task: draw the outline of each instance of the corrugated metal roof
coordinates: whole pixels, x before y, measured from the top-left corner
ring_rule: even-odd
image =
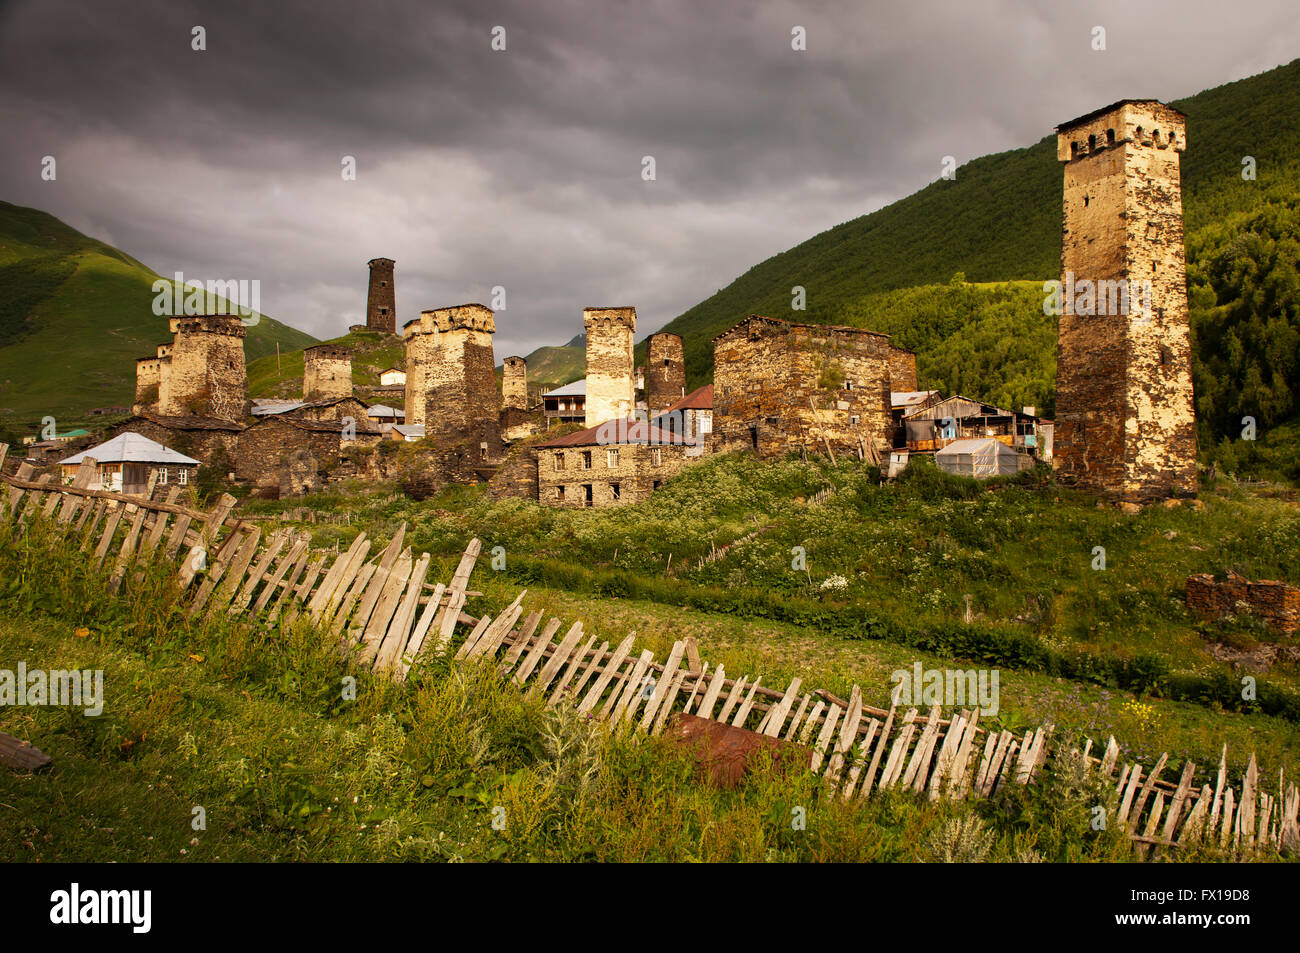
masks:
[[[198,461],[136,433],[127,431],[104,443],[73,455],[61,461],[62,465],[80,464],[83,458],[88,456],[100,463],[150,463],[168,465],[199,465]]]
[[[404,416],[404,410],[398,409],[382,404],[375,404],[368,408],[367,415],[371,417],[387,417]]]
[[[891,403],[894,408],[911,406],[922,402],[939,393],[938,391],[912,391],[908,392],[891,392]]]
[[[585,396],[586,380],[582,379],[552,390],[543,393],[543,397]]]
[[[401,434],[405,437],[410,436],[421,438],[425,437],[425,425],[421,424],[406,424],[402,425],[394,425],[393,430]]]

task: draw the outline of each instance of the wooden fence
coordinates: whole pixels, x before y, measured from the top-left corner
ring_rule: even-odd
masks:
[[[100,567],[110,559],[109,586],[116,591],[138,559],[169,560],[191,617],[225,615],[270,628],[303,616],[360,663],[400,681],[426,656],[498,661],[502,675],[552,704],[570,704],[623,730],[659,735],[674,711],[711,719],[810,748],[809,765],[841,799],[868,798],[874,790],[907,789],[930,798],[989,797],[1007,785],[1030,783],[1047,759],[1051,725],[1019,735],[980,726],[978,710],[962,710],[945,719],[939,708],[879,709],[865,703],[856,684],[847,700],[794,679],[784,689],[762,685],[762,677],[735,677],[701,659],[694,639],[677,640],[661,664],[649,649],[636,654],[634,633],[612,647],[574,622],[561,637],[562,620],[524,611],[524,590],[495,618],[466,613],[470,579],[482,544],[472,539],[449,582],[429,582],[430,554],[415,556],[405,542],[405,525],[381,548],[362,531],[344,553],[311,550],[308,537],[285,528],[270,533],[233,517],[235,498],[224,494],[208,513],[180,504],[176,487],[161,501],[87,489],[97,465],[87,460],[70,486],[55,485],[23,465],[0,494],[0,519],[26,519],[38,511],[57,525]],[[1119,746],[1112,737],[1099,757],[1088,740],[1080,753],[1086,772],[1097,772],[1114,791],[1119,813],[1107,823],[1121,823],[1143,852],[1205,840],[1241,855],[1297,848],[1300,792],[1279,773],[1276,795],[1267,792],[1253,754],[1237,791],[1229,785],[1225,745],[1212,786],[1207,778],[1197,787],[1195,764],[1185,762],[1176,782],[1164,777],[1167,754],[1146,774],[1140,764],[1119,764]]]

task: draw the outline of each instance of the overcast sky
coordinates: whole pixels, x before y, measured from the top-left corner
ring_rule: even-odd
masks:
[[[945,154],[959,161],[1034,143],[1063,121],[1124,97],[1176,98],[1260,72],[1300,56],[1297,2],[1069,2],[1014,0],[876,3],[696,0],[464,2],[190,2],[175,0],[0,0],[0,199],[43,209],[128,252],[165,276],[260,279],[262,311],[322,338],[334,337],[364,318],[367,259],[395,258],[399,325],[425,309],[490,299],[494,285],[507,289],[507,309],[497,313],[497,359],[579,334],[583,306],[634,305],[640,339],[762,260],[823,230],[899,199],[938,177]],[[41,181],[41,159],[56,156],[57,181]],[[343,156],[356,157],[356,181],[341,176]],[[791,49],[794,27],[806,30],[806,51]],[[193,27],[205,29],[206,51],[192,50]],[[643,180],[643,156],[654,156],[656,179]],[[505,51],[491,48],[496,26],[505,27]],[[1096,26],[1105,27],[1105,51],[1092,50]]]

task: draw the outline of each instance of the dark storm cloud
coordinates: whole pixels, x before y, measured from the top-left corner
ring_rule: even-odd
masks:
[[[1175,98],[1270,68],[1298,55],[1300,35],[1290,0],[1256,4],[1170,3],[741,3],[204,3],[46,0],[0,5],[0,173],[4,199],[42,208],[129,251],[162,273],[260,278],[266,312],[325,337],[362,318],[366,259],[396,258],[400,319],[429,307],[488,298],[495,284],[509,292],[496,339],[499,356],[566,340],[580,329],[580,309],[587,304],[634,304],[646,333],[726,284],[753,264],[816,233],[908,194],[937,176],[945,154],[959,161],[1035,142],[1061,121],[1127,95]],[[58,159],[58,181],[39,180],[40,157]],[[508,51],[490,50],[492,26],[507,28]],[[808,51],[791,51],[791,28],[806,27]],[[358,179],[341,181],[343,155],[357,157]],[[641,181],[643,155],[656,158],[658,181]],[[1092,27],[1106,27],[1107,51],[1090,49]],[[207,30],[206,52],[189,48],[195,24]]]

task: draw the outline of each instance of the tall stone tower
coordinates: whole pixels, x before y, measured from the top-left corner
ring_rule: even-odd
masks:
[[[1063,291],[1058,340],[1055,464],[1059,480],[1112,498],[1137,501],[1197,493],[1196,444],[1182,218],[1179,153],[1185,148],[1185,116],[1155,100],[1125,100],[1058,126],[1058,158],[1064,165]]]
[[[503,365],[502,394],[502,408],[526,410],[528,406],[527,383],[527,368],[525,358],[517,356],[512,356],[505,359]]]
[[[396,333],[396,319],[394,273],[395,261],[385,258],[377,258],[368,262],[370,271],[369,280],[366,327],[371,330],[392,334]]]
[[[477,445],[486,442],[494,452],[499,426],[499,407],[492,339],[495,328],[493,311],[478,303],[421,312],[421,317],[404,325],[406,352],[406,423],[424,425],[426,437],[433,438],[442,446],[468,441]]]
[[[650,337],[648,347],[648,360],[645,379],[646,400],[650,413],[664,410],[684,396],[686,381],[682,338],[675,334],[661,332]]]
[[[633,339],[635,332],[636,315],[634,307],[584,308],[584,324],[586,332],[586,427],[594,427],[609,420],[630,417],[635,409],[635,386],[633,356]]]
[[[304,349],[303,401],[319,401],[351,396],[353,391],[351,360],[351,350],[334,345],[324,344]]]
[[[135,415],[150,411],[157,411],[169,380],[172,343],[157,345],[155,356],[136,359],[136,390],[132,410]]]
[[[236,315],[209,315],[170,318],[175,335],[168,362],[160,380],[158,412],[164,415],[198,415],[236,421],[244,415],[247,402],[247,380],[243,342],[247,330]]]

